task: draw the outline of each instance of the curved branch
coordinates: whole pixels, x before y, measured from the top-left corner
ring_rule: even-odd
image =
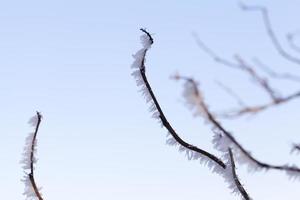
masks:
[[[261,13],[262,15],[264,24],[267,31],[267,33],[272,42],[272,43],[279,54],[286,59],[290,61],[299,65],[300,63],[300,58],[294,56],[286,52],[286,51],[282,46],[279,41],[272,27],[271,22],[267,8],[260,6],[254,5],[256,6],[250,6],[243,3],[240,3],[240,7],[245,11],[257,11]]]
[[[35,131],[28,136],[26,140],[26,146],[25,146],[23,155],[24,155],[22,162],[24,164],[23,168],[24,170],[28,170],[29,168],[29,173],[25,175],[24,179],[25,185],[25,190],[24,194],[28,197],[36,196],[39,200],[43,200],[42,196],[36,183],[34,175],[34,165],[36,162],[35,154],[36,150],[36,148],[37,136],[40,125],[42,119],[42,115],[38,112],[36,114],[29,122],[32,126],[35,126]]]
[[[268,79],[260,76],[254,69],[245,62],[242,58],[237,55],[235,57],[239,64],[240,69],[244,71],[250,75],[259,85],[270,97],[273,101],[275,101],[279,98],[278,95],[270,85]]]
[[[146,34],[142,38],[142,42],[144,47],[134,55],[135,61],[132,66],[134,68],[139,68],[131,74],[136,78],[138,86],[142,85],[142,91],[145,97],[147,102],[153,103],[150,109],[154,112],[154,117],[160,120],[162,124],[169,132],[176,141],[185,148],[190,151],[195,152],[199,159],[199,155],[206,157],[210,162],[212,161],[217,167],[225,169],[226,167],[223,161],[214,155],[195,146],[188,143],[181,138],[173,128],[165,116],[157,99],[149,83],[145,72],[146,68],[145,65],[145,61],[146,53],[153,43],[153,40],[151,36],[144,28],[140,30]]]
[[[263,111],[275,106],[283,104],[300,97],[300,91],[295,92],[285,97],[281,97],[274,100],[268,103],[255,106],[248,106],[243,108],[225,112],[219,115],[220,117],[229,118],[233,118],[242,116],[248,114],[256,114]]]
[[[216,137],[215,145],[218,147],[220,142],[222,139],[227,140],[221,142],[226,147],[222,147],[218,149],[222,151],[227,151],[228,147],[231,146],[231,148],[235,147],[234,150],[237,150],[238,155],[239,154],[243,154],[240,156],[245,156],[249,161],[255,164],[258,168],[269,170],[267,169],[272,169],[284,171],[288,174],[291,175],[300,175],[300,170],[299,168],[295,166],[281,165],[274,165],[263,162],[258,160],[254,157],[237,141],[233,135],[222,126],[220,122],[217,121],[213,114],[209,111],[208,107],[204,101],[203,99],[203,95],[201,93],[195,80],[191,78],[180,76],[178,74],[177,78],[185,81],[189,83],[193,88],[194,89],[190,91],[195,93],[191,94],[191,96],[193,95],[196,96],[192,99],[199,99],[198,101],[194,101],[194,104],[198,104],[196,108],[200,108],[199,112],[204,116],[204,118],[212,124],[217,130],[221,132],[221,134]],[[299,91],[298,96],[300,96],[300,92]],[[240,162],[244,162],[246,160],[244,160]],[[291,174],[294,173],[296,174]]]
[[[278,73],[274,71],[269,67],[263,63],[257,58],[254,58],[253,61],[259,68],[271,77],[275,79],[283,79],[291,81],[300,82],[300,77],[293,74],[287,73]]]
[[[193,34],[193,35],[197,44],[200,49],[208,55],[216,62],[232,68],[240,68],[238,64],[224,58],[219,56],[202,41],[196,33]]]
[[[198,36],[194,34],[197,43],[200,49],[206,53],[208,55],[215,61],[220,64],[233,68],[240,70],[246,73],[256,82],[257,82],[260,87],[270,96],[272,100],[274,100],[278,98],[278,94],[273,90],[269,83],[268,79],[260,76],[254,69],[239,56],[237,55],[234,56],[237,62],[233,62],[219,56],[211,49],[200,40]]]
[[[239,179],[236,172],[236,169],[234,160],[232,151],[230,148],[228,149],[230,161],[231,167],[231,172],[236,186],[240,193],[243,197],[245,200],[249,200],[251,199],[245,188],[244,188]]]

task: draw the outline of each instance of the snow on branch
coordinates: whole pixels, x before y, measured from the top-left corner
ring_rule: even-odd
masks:
[[[149,110],[154,118],[158,120],[161,125],[167,129],[169,133],[167,137],[166,143],[169,145],[178,147],[180,152],[185,152],[186,156],[191,160],[198,160],[202,163],[206,165],[214,172],[219,173],[226,167],[223,161],[212,154],[193,145],[188,143],[181,138],[173,128],[165,116],[148,81],[145,71],[146,71],[145,63],[146,59],[146,53],[150,48],[154,41],[150,33],[144,29],[139,29],[144,33],[141,37],[141,41],[143,46],[137,53],[133,55],[134,61],[131,67],[135,70],[132,73],[132,75],[135,79],[138,86],[141,88],[140,91],[145,98],[146,102],[150,104],[150,108]]]
[[[209,167],[212,171],[221,175],[229,185],[229,187],[233,192],[241,195],[245,200],[251,199],[239,181],[235,171],[235,166],[231,151],[228,147],[229,151],[225,154],[225,158],[227,162],[225,163],[220,159],[209,153],[201,149],[186,142],[177,134],[168,121],[165,116],[157,100],[147,79],[145,72],[145,61],[146,53],[153,43],[153,40],[151,36],[144,28],[140,30],[145,33],[141,38],[143,46],[144,47],[140,50],[133,56],[135,60],[132,66],[135,70],[132,74],[136,78],[137,85],[141,87],[141,91],[147,102],[150,103],[150,112],[154,113],[154,117],[168,130],[166,144],[177,147],[179,151],[185,153],[186,157],[190,160],[199,160],[203,164]],[[186,90],[184,93],[188,104],[190,108],[194,110],[196,115],[208,113],[204,110],[198,113],[199,108],[201,110],[201,105],[198,104],[204,104],[204,100],[199,92],[196,96],[192,95],[199,90],[195,90],[196,83],[191,79],[188,79],[185,86]],[[179,79],[183,77],[174,77]]]
[[[22,167],[25,173],[25,174],[22,180],[23,181],[25,185],[25,189],[23,194],[26,196],[26,200],[43,200],[40,190],[42,189],[36,185],[36,183],[34,175],[35,164],[37,161],[36,155],[37,141],[37,136],[40,124],[42,119],[42,115],[38,112],[37,111],[36,115],[31,118],[28,123],[35,128],[34,132],[31,133],[27,136],[23,153],[23,157],[21,161]]]
[[[193,108],[201,108],[193,113],[201,113],[201,116],[204,116],[205,120],[209,122],[213,127],[214,136],[212,141],[216,149],[222,152],[226,152],[230,148],[233,152],[237,159],[236,160],[241,164],[247,164],[249,172],[250,171],[267,170],[271,169],[284,171],[289,177],[296,178],[300,178],[300,168],[294,165],[290,166],[291,165],[274,165],[262,162],[253,157],[250,152],[245,149],[235,138],[232,133],[226,130],[210,111],[204,100],[203,95],[199,89],[194,79],[181,76],[177,74],[176,79],[180,80],[180,79],[185,81],[183,94],[190,93],[189,95],[183,95],[186,100],[191,103],[198,104],[193,106]],[[194,89],[187,88],[186,85],[188,81],[193,88]],[[190,99],[201,99],[201,101],[190,101]]]
[[[246,200],[250,200],[251,199],[249,195],[242,184],[241,183],[238,177],[236,172],[236,168],[233,156],[232,150],[229,148],[228,147],[226,154],[224,154],[224,158],[226,159],[226,166],[227,166],[224,173],[223,172],[223,176],[225,180],[228,184],[229,189],[231,189],[233,194],[239,195],[240,196],[244,199]]]

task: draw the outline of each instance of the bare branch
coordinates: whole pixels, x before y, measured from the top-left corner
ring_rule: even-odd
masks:
[[[216,62],[220,64],[222,64],[229,67],[235,68],[239,68],[238,64],[230,61],[226,59],[221,57],[218,55],[211,49],[202,41],[200,39],[196,33],[193,34],[193,35],[197,44],[200,49],[208,55]]]
[[[292,74],[286,73],[278,73],[274,71],[269,67],[263,63],[257,58],[254,58],[253,61],[256,65],[271,77],[277,79],[282,79],[291,81],[300,82],[300,77]]]
[[[274,100],[268,103],[255,106],[251,106],[245,107],[241,109],[235,109],[230,111],[226,111],[222,113],[219,115],[220,117],[229,118],[233,118],[242,116],[248,114],[256,114],[263,111],[275,106],[277,106],[283,104],[300,97],[300,91],[298,91],[296,92],[291,94],[285,97],[281,97]]]
[[[241,107],[246,107],[246,103],[230,88],[219,81],[215,81],[219,87],[223,90],[229,95],[234,98]]]
[[[246,63],[240,56],[236,55],[235,57],[236,59],[239,63],[240,69],[245,71],[247,73],[260,85],[262,89],[266,91],[266,93],[270,96],[273,101],[276,101],[278,98],[278,94],[276,94],[276,93],[269,84],[269,80],[268,82],[267,78],[263,78],[259,75],[258,74],[255,70]]]
[[[251,76],[267,94],[271,97],[272,101],[268,103],[255,106],[245,106],[241,109],[233,109],[230,111],[223,112],[218,116],[226,118],[233,118],[241,116],[247,114],[256,114],[267,109],[271,107],[285,103],[296,98],[300,97],[300,90],[294,93],[285,97],[280,97],[278,93],[271,87],[267,78],[262,77],[255,71],[253,67],[251,67],[242,59],[238,56],[235,56],[237,62],[232,62],[226,59],[219,56],[211,49],[206,46],[203,41],[200,40],[198,36],[194,34],[197,43],[201,50],[202,50],[214,60],[218,63],[229,67],[241,70],[245,72]],[[296,81],[300,81],[300,78],[294,75],[284,74],[281,75],[272,73],[278,77],[279,77]],[[237,101],[240,102],[242,101]]]
[[[245,11],[257,11],[261,13],[262,15],[264,24],[267,31],[267,33],[277,51],[281,56],[290,61],[299,65],[300,63],[300,58],[294,56],[286,52],[286,51],[282,46],[279,41],[272,27],[271,22],[267,8],[266,8],[262,6],[256,6],[258,5],[250,6],[245,4],[241,2],[240,5],[241,9],[242,9]]]
[[[173,128],[170,124],[165,116],[147,79],[145,72],[146,67],[145,66],[145,60],[146,54],[149,49],[153,43],[153,40],[151,36],[145,29],[140,29],[146,34],[141,37],[144,47],[140,50],[133,56],[135,60],[131,68],[136,68],[138,69],[131,74],[135,77],[138,86],[140,86],[143,88],[141,90],[146,99],[146,101],[151,103],[150,110],[155,113],[152,115],[159,120],[162,124],[169,132],[173,138],[177,142],[171,141],[170,144],[180,144],[180,151],[186,151],[187,154],[192,153],[191,159],[199,159],[207,164],[208,162],[209,167],[212,167],[214,171],[218,171],[221,169],[225,169],[226,167],[223,161],[214,155],[195,146],[188,143],[181,138]]]
[[[25,190],[24,195],[25,195],[30,198],[36,197],[39,200],[43,200],[42,196],[36,183],[34,175],[34,165],[36,162],[35,154],[36,150],[37,136],[40,125],[42,119],[42,115],[38,112],[36,114],[29,122],[32,126],[35,126],[35,131],[28,136],[26,140],[26,145],[24,148],[23,158],[21,162],[22,164],[23,162],[23,168],[25,171],[29,170],[30,172],[24,176],[24,179],[22,180],[25,184]]]
[[[276,99],[277,95],[275,91],[273,90],[269,84],[267,79],[262,77],[240,57],[241,56],[236,55],[235,58],[237,60],[237,64],[236,62],[232,62],[228,60],[217,55],[215,52],[202,42],[196,34],[194,34],[194,36],[199,47],[202,50],[208,55],[215,61],[226,66],[244,71],[252,77],[267,93],[272,99]]]

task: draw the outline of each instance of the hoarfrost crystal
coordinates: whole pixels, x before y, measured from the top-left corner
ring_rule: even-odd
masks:
[[[37,161],[36,154],[37,140],[35,137],[35,132],[31,132],[26,138],[25,140],[25,144],[22,155],[22,158],[20,162],[25,173],[22,180],[20,181],[24,182],[25,186],[24,193],[22,194],[26,196],[26,200],[39,200],[38,196],[37,196],[32,183],[33,179],[33,175],[34,165]],[[38,112],[37,115],[33,116],[28,122],[31,126],[37,128],[41,116]],[[40,194],[39,190],[42,188],[36,188]]]

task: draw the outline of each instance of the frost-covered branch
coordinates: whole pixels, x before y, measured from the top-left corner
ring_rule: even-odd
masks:
[[[162,125],[164,127],[168,130],[169,134],[167,140],[167,144],[179,147],[179,151],[185,152],[189,159],[198,160],[202,163],[206,165],[215,172],[219,173],[221,170],[226,168],[226,167],[223,161],[212,154],[184,141],[177,133],[173,128],[165,116],[147,79],[146,72],[145,74],[146,69],[145,64],[146,54],[149,49],[153,43],[153,37],[144,29],[140,29],[144,33],[141,37],[143,48],[139,50],[136,54],[133,55],[134,59],[134,63],[131,65],[134,70],[132,73],[135,79],[137,84],[141,89],[141,91],[146,100],[146,102],[150,104],[150,110],[153,114],[153,117],[159,121]]]
[[[23,194],[25,195],[27,200],[43,200],[40,190],[41,188],[38,187],[35,180],[34,173],[35,166],[34,166],[37,161],[36,155],[37,140],[37,136],[40,125],[42,118],[42,116],[38,111],[35,116],[30,119],[28,123],[35,128],[34,132],[31,133],[27,136],[24,149],[23,156],[21,162],[23,166],[22,167],[25,173],[25,174],[22,180],[25,184],[25,189]]]
[[[233,154],[231,149],[229,147],[228,151],[229,152],[225,154],[225,158],[227,159],[227,166],[226,171],[224,174],[225,181],[228,182],[229,186],[232,190],[232,193],[241,195],[245,200],[249,200],[251,199],[249,195],[244,187],[241,183],[236,172],[236,168],[234,159]]]
[[[242,9],[245,11],[256,11],[261,13],[262,15],[264,24],[267,31],[267,33],[272,42],[272,43],[279,54],[284,58],[294,63],[299,64],[300,64],[300,58],[292,55],[290,54],[283,48],[276,35],[271,24],[271,22],[267,8],[266,8],[262,6],[255,5],[251,6],[245,4],[241,2],[240,5],[241,9]]]
[[[207,164],[212,171],[217,173],[221,175],[229,185],[229,187],[233,193],[241,195],[245,200],[249,200],[250,198],[246,191],[240,182],[237,175],[235,170],[235,166],[232,154],[229,147],[228,150],[224,155],[225,163],[220,159],[213,155],[197,147],[186,142],[177,134],[168,121],[165,116],[159,104],[147,79],[145,72],[146,69],[145,64],[145,59],[147,51],[149,50],[153,42],[151,35],[144,29],[140,30],[145,33],[141,37],[143,48],[140,50],[133,56],[135,60],[132,66],[135,70],[132,74],[136,78],[137,85],[141,87],[141,91],[147,102],[151,104],[150,111],[153,112],[153,117],[157,119],[169,132],[168,137],[166,143],[172,146],[176,146],[180,149],[178,150],[186,153],[188,159],[197,160],[199,159],[201,163]],[[196,100],[201,102],[200,92],[195,99],[189,99],[190,103],[189,105],[193,107],[195,104],[191,103]],[[189,97],[193,98],[193,96],[189,96],[190,92],[187,91],[185,92],[187,100]],[[195,92],[194,87],[191,87],[187,84],[187,87]],[[187,83],[190,83],[193,80],[188,80]]]
[[[226,130],[210,111],[207,105],[204,100],[203,93],[199,90],[197,82],[194,79],[178,75],[176,75],[175,79],[185,81],[183,95],[188,105],[192,110],[195,115],[199,115],[203,117],[206,121],[210,122],[213,127],[214,135],[213,143],[216,149],[222,152],[226,152],[230,147],[237,158],[237,161],[241,164],[247,164],[249,171],[266,170],[272,169],[276,170],[280,170],[286,172],[290,177],[295,178],[300,178],[300,170],[297,166],[293,165],[292,166],[286,165],[275,165],[260,161],[257,159],[238,142],[233,135],[233,134]]]

